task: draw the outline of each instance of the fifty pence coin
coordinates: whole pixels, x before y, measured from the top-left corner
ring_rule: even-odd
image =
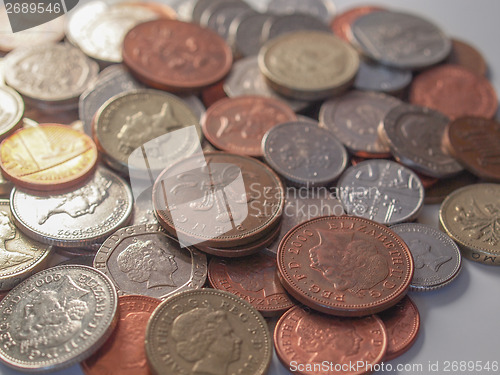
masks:
[[[393,307],[378,314],[386,329],[388,341],[387,351],[383,361],[388,361],[397,357],[408,351],[415,342],[417,338],[420,327],[420,316],[417,307],[407,295]]]
[[[281,284],[277,274],[276,257],[262,253],[258,253],[251,256],[237,259],[230,259],[212,258],[209,264],[208,272],[208,276],[210,283],[214,288],[227,291],[247,301],[260,312],[265,316],[274,316],[279,315],[295,305]]]
[[[497,224],[500,219],[500,185],[482,183],[464,187],[450,194],[441,205],[439,215],[440,225],[449,236],[459,245],[463,256],[474,261],[490,265],[500,266],[500,238],[498,233]]]
[[[377,129],[380,123],[389,111],[402,103],[401,101],[391,96],[380,93],[356,91],[350,91],[341,96],[327,100],[322,104],[319,115],[319,120],[321,125],[331,131],[353,154],[364,157],[385,157],[390,156],[390,149],[378,139]]]
[[[265,160],[276,172],[292,183],[308,187],[325,185],[337,179],[347,166],[348,156],[346,149],[331,132],[314,123],[302,121],[286,122],[272,128],[265,135],[262,141],[262,148]]]
[[[92,268],[84,266],[58,266],[37,273],[12,290],[0,303],[0,320],[2,327],[2,334],[0,338],[0,360],[5,364],[20,371],[37,372],[52,371],[70,366],[87,358],[104,343],[115,327],[118,298],[114,287],[109,279],[100,272]]]
[[[51,251],[51,247],[33,240],[25,235],[17,229],[12,218],[8,200],[0,199],[0,291],[4,291],[9,290],[29,276],[42,269]]]
[[[189,156],[198,151],[200,147],[201,130],[198,119],[187,105],[175,95],[156,90],[145,89],[125,92],[115,96],[107,101],[96,114],[94,118],[93,135],[99,150],[103,155],[103,159],[109,166],[123,174],[128,174],[135,170],[146,173],[150,170],[157,174],[180,158]],[[194,126],[195,130],[191,132],[181,130],[190,126]]]
[[[394,224],[415,219],[423,206],[424,194],[424,188],[418,176],[411,170],[393,161],[376,159],[365,161],[347,169],[341,177],[337,185],[341,201],[347,214],[363,217],[384,224]]]
[[[118,300],[118,313],[119,319],[114,332],[105,344],[95,353],[92,356],[81,363],[82,369],[86,375],[104,375],[118,372],[122,375],[150,375],[151,373],[148,366],[144,347],[144,343],[146,332],[146,327],[149,319],[155,309],[161,301],[155,298],[135,295],[120,296]]]
[[[48,191],[61,190],[79,184],[92,174],[96,166],[98,155],[96,146],[89,136],[62,124],[43,124],[35,127],[21,129],[4,140],[0,145],[0,167],[4,176],[14,182],[17,186],[29,189]]]
[[[282,284],[289,293],[299,301],[318,311],[333,315],[354,317],[367,315],[382,311],[394,305],[407,294],[414,271],[414,266],[412,256],[408,247],[400,237],[385,226],[364,218],[347,216],[327,216],[310,220],[295,227],[282,239],[277,253],[278,267]]]
[[[359,66],[359,58],[357,52],[344,41],[330,33],[315,31],[298,31],[288,33],[269,41],[261,48],[258,58],[259,67],[267,82],[271,87],[283,95],[296,99],[307,100],[317,100],[341,93],[352,85]]]
[[[66,108],[73,108],[77,106],[78,98],[96,79],[98,72],[98,65],[87,57],[77,48],[64,44],[49,44],[36,47],[25,47],[17,49],[8,55],[5,60],[6,83],[17,91],[34,106],[62,106]]]
[[[388,344],[388,337],[385,327],[380,318],[374,315],[356,319],[349,319],[329,316],[298,306],[287,311],[279,320],[274,331],[274,343],[277,355],[285,368],[291,368],[293,363],[304,365],[302,370],[295,372],[302,375],[316,375],[320,374],[331,375],[360,375],[370,373],[373,368],[383,360]],[[348,369],[349,365],[357,364],[356,371],[338,371],[331,369],[331,371],[316,371],[321,365],[327,363],[338,368]]]
[[[228,292],[211,289],[203,289],[179,293],[164,301],[153,313],[147,326],[146,337],[146,352],[151,371],[156,375],[172,375],[182,373],[244,374],[264,375],[269,367],[272,355],[272,342],[265,320],[257,310],[245,301]]]
[[[178,240],[163,232],[158,224],[147,224],[126,227],[119,230],[106,239],[97,252],[94,261],[94,267],[108,276],[114,283],[120,295],[136,294],[162,299],[180,291],[200,288],[204,285],[207,274],[207,264],[206,255],[190,247],[181,247]]]
[[[233,98],[221,99],[208,108],[202,120],[202,127],[204,135],[213,145],[222,150],[233,153],[251,156],[262,156],[262,139],[268,130],[282,123],[296,120],[296,115],[286,103],[274,98],[257,96],[240,96]]]
[[[438,63],[446,58],[451,50],[451,41],[439,28],[432,23],[422,18],[412,14],[382,10],[363,15],[356,19],[351,26],[352,39],[362,52],[372,59],[380,63],[397,68],[416,70],[425,68]]]
[[[132,211],[133,199],[131,189],[125,181],[115,174],[99,166],[89,181],[80,188],[66,193],[42,195],[33,195],[32,193],[14,188],[11,194],[11,208],[17,226],[27,235],[41,242],[62,247],[87,247],[101,242],[118,229],[127,224]]]
[[[458,276],[461,269],[461,255],[458,247],[454,241],[444,233],[426,225],[415,223],[405,223],[389,227],[404,240],[408,246],[412,254],[414,260],[415,270],[410,286],[413,291],[427,291],[437,289],[447,285],[451,282]]]
[[[439,112],[424,107],[401,104],[387,113],[379,127],[379,133],[383,134],[383,138],[388,144],[394,157],[403,164],[421,173],[432,177],[443,178],[458,174],[464,169],[455,159],[442,151],[442,141],[447,126],[449,122],[449,118]]]

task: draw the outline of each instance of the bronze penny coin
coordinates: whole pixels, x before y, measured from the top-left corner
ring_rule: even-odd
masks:
[[[139,80],[153,87],[174,92],[186,92],[199,90],[221,80],[230,70],[232,63],[232,54],[230,48],[223,39],[214,32],[194,24],[174,20],[161,19],[143,23],[138,25],[128,32],[124,39],[122,56],[124,63]]]
[[[443,141],[445,149],[469,171],[482,179],[500,181],[500,123],[496,121],[477,117],[464,117],[451,122],[448,125],[445,132]]]
[[[85,361],[81,363],[81,367],[86,375],[105,375],[114,373],[118,373],[122,375],[150,375],[151,373],[148,366],[144,346],[144,342],[146,334],[146,327],[149,319],[155,309],[161,301],[151,297],[135,295],[119,296],[118,307],[119,320],[116,328],[112,335],[108,340],[98,351]]]
[[[278,267],[284,287],[296,299],[314,309],[329,314],[343,316],[363,316],[382,311],[394,305],[407,294],[414,271],[414,266],[412,256],[408,247],[399,236],[385,226],[364,218],[349,216],[325,216],[300,224],[290,231],[281,241],[277,255]]]
[[[290,298],[280,282],[277,273],[276,258],[264,253],[259,253],[249,257],[234,259],[228,259],[212,258],[209,264],[208,272],[208,276],[210,283],[214,288],[227,291],[247,301],[265,316],[272,316],[279,315],[293,306],[294,302]]]
[[[330,316],[307,310],[300,306],[296,306],[285,313],[277,323],[274,333],[274,343],[277,355],[285,367],[296,373],[307,375],[318,375],[322,374],[335,375],[358,375],[371,373],[374,367],[381,362],[384,357],[387,346],[387,334],[384,325],[379,317],[373,315],[362,318],[345,318]],[[321,366],[327,363],[327,369]]]
[[[496,92],[491,84],[484,76],[480,76],[461,66],[447,64],[432,68],[418,75],[414,80],[410,88],[409,101],[414,104],[431,108],[441,112],[446,115],[452,120],[464,116],[475,116],[488,118],[492,118],[496,113],[498,105]]]
[[[195,245],[200,244],[217,248],[229,248],[250,243],[266,236],[275,226],[280,221],[284,204],[284,188],[278,177],[269,167],[253,158],[225,153],[208,153],[184,159],[161,173],[153,188],[153,204],[157,218],[163,227],[169,232],[176,235],[182,243]]]
[[[391,360],[403,354],[411,348],[417,337],[420,326],[420,316],[417,307],[410,298],[407,296],[393,307],[378,314],[382,320],[387,331],[388,342],[387,351],[384,360],[385,361]]]
[[[333,31],[335,35],[341,38],[346,42],[350,42],[351,38],[351,26],[356,19],[366,14],[372,13],[372,12],[384,10],[383,8],[376,6],[358,6],[350,9],[342,13],[337,15],[332,21],[330,25],[331,30]]]
[[[201,93],[201,98],[203,103],[206,108],[208,108],[218,101],[227,97],[223,87],[225,81],[221,81],[214,84],[204,89]]]
[[[202,121],[202,127],[205,137],[216,147],[227,152],[252,156],[263,156],[263,151],[261,146],[263,137],[267,131],[278,124],[296,120],[296,114],[285,102],[273,98],[258,96],[241,96],[220,100],[208,109]]]
[[[70,187],[84,181],[94,170],[98,157],[96,145],[90,137],[67,126],[56,124],[43,124],[36,127],[21,129],[4,140],[0,146],[0,167],[4,176],[19,186],[28,189],[51,191]]]
[[[455,39],[452,39],[452,48],[451,52],[446,61],[446,63],[459,65],[468,69],[477,75],[486,76],[488,68],[485,60],[481,53],[475,48],[471,45],[463,41]]]

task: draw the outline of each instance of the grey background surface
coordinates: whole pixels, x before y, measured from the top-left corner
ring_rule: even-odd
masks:
[[[410,292],[411,296],[419,308],[422,326],[419,336],[413,347],[404,355],[389,362],[394,367],[392,372],[377,372],[377,374],[483,374],[499,374],[500,370],[494,371],[444,371],[445,361],[491,361],[500,362],[500,267],[491,267],[464,260],[462,273],[452,284],[440,290],[423,293]],[[490,71],[489,76],[495,87],[496,91],[500,93],[500,49],[498,45],[500,18],[500,0],[375,0],[368,3],[405,11],[415,12],[436,23],[450,36],[472,43],[486,58]],[[427,206],[417,221],[438,227],[438,206]],[[365,0],[336,0],[335,4],[340,12],[356,5],[367,5]],[[280,364],[275,355],[269,373],[271,375],[285,375],[291,373]],[[53,374],[82,375],[78,365]],[[5,375],[21,374],[0,365],[0,374]],[[429,363],[438,364],[438,371],[429,370]],[[406,369],[396,370],[397,364],[411,366]],[[253,0],[259,6],[263,6],[267,0]],[[421,364],[422,369],[410,367]],[[175,0],[162,0],[168,4]]]

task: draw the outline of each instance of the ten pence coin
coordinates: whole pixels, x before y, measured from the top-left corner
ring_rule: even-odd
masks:
[[[384,357],[388,343],[388,337],[383,323],[376,315],[352,319],[330,316],[296,306],[285,313],[277,323],[274,333],[274,343],[277,355],[280,360],[286,368],[291,368],[293,363],[305,365],[297,373],[304,375],[318,375],[322,374],[335,375],[358,375],[371,373],[370,368],[381,362]],[[339,371],[332,368],[328,371],[317,371],[324,362],[342,366],[345,371]],[[354,371],[350,370],[350,364],[358,364]]]
[[[328,216],[310,220],[295,227],[281,241],[277,255],[278,267],[283,285],[291,295],[301,302],[318,311],[333,315],[346,316],[363,316],[382,311],[394,305],[407,294],[414,271],[413,259],[408,247],[399,236],[385,226],[372,221],[358,217],[343,216],[337,217]]]
[[[199,373],[228,375],[233,374],[262,375],[266,373],[269,367],[272,355],[272,343],[266,322],[260,313],[248,303],[230,293],[212,289],[203,289],[179,293],[165,300],[153,313],[148,324],[146,334],[146,353],[153,375],[163,375],[194,374]]]

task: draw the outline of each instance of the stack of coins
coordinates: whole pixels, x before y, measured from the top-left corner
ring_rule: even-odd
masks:
[[[487,65],[479,52],[465,42],[450,39],[438,26],[419,16],[376,6],[352,8],[338,15],[331,0],[268,0],[266,11],[242,0],[181,0],[171,6],[150,2],[107,3],[94,0],[80,6],[63,23],[51,23],[51,37],[43,41],[0,37],[0,50],[7,53],[1,64],[0,109],[0,196],[1,239],[0,264],[0,361],[17,370],[31,372],[55,371],[80,362],[84,374],[264,374],[269,370],[273,351],[288,370],[299,374],[349,373],[350,363],[364,363],[355,373],[364,374],[408,351],[418,337],[420,312],[407,293],[433,291],[451,284],[460,274],[463,259],[499,266],[500,158],[500,123],[493,119],[497,109],[497,95],[486,77]],[[417,222],[425,202],[442,203],[439,214],[440,230]],[[325,361],[339,366],[324,370]]]

